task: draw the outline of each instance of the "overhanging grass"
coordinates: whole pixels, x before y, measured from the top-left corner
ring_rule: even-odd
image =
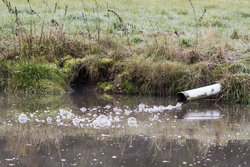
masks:
[[[172,95],[179,91],[204,86],[218,82],[224,83],[225,89],[221,99],[229,102],[230,95],[232,95],[232,102],[249,103],[249,61],[249,27],[246,21],[246,12],[250,3],[242,0],[240,4],[231,0],[223,5],[217,1],[192,1],[199,17],[205,7],[208,11],[198,27],[200,33],[197,35],[192,6],[185,0],[175,1],[171,0],[165,1],[144,1],[141,7],[142,0],[137,1],[133,0],[129,1],[123,0],[113,4],[114,0],[108,0],[93,2],[87,1],[83,3],[77,0],[70,4],[66,1],[49,1],[48,4],[39,1],[35,3],[31,1],[32,12],[27,1],[21,0],[11,1],[12,8],[17,7],[17,13],[8,12],[6,6],[0,3],[2,9],[0,33],[0,73],[1,89],[7,90],[37,92],[61,92],[67,90],[70,83],[77,83],[86,82],[99,83],[100,88],[104,90],[119,93],[124,93],[158,95]],[[239,89],[234,89],[234,83],[242,83],[246,83],[240,86],[236,84]],[[232,5],[240,9],[236,11],[230,9]],[[109,8],[114,12],[107,12],[107,3]],[[240,25],[242,29],[237,29]],[[68,5],[67,13],[65,10]]]
[[[27,61],[14,61],[16,62],[8,61],[4,61],[0,63],[1,84],[1,88],[5,90],[15,91],[34,92],[40,92],[59,93],[64,91],[67,86],[66,77],[62,70],[58,68],[55,64],[43,63],[35,63],[31,61],[25,60]]]

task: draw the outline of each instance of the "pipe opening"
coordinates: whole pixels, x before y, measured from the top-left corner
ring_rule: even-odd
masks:
[[[185,103],[187,101],[187,97],[183,94],[185,93],[180,92],[178,94],[177,92],[176,98],[177,98],[176,100],[177,102],[181,102]]]

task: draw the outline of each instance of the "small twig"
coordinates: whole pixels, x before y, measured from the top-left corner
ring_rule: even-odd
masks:
[[[109,11],[108,13],[109,6],[107,2],[106,6],[107,10],[107,17],[109,17]]]
[[[59,26],[59,24],[54,18],[55,12],[56,14],[57,7],[57,3],[55,3],[54,11],[53,12],[51,22],[53,25]]]
[[[97,30],[98,42],[99,44],[100,38],[100,33],[101,27],[100,29],[101,25],[100,27],[100,21],[99,8],[97,1],[95,0],[96,9],[97,11],[98,21],[98,25],[96,26]]]
[[[31,14],[36,14],[41,20],[41,18],[38,13],[33,10],[31,4],[30,5],[30,0],[27,0],[28,2]]]
[[[88,20],[87,15],[85,15],[82,11],[82,16],[85,24],[88,32],[89,40],[91,39],[90,28],[88,22]]]
[[[133,52],[130,41],[129,34],[130,33],[127,33],[125,34],[127,38],[127,42],[130,50],[132,54]]]
[[[65,18],[67,14],[68,10],[68,6],[65,7],[64,18]]]
[[[45,20],[43,20],[41,28],[41,32],[38,45],[40,46],[40,45],[42,41],[43,36],[44,24],[45,24],[44,21]]]
[[[2,1],[5,5],[7,8],[9,12],[10,13],[15,14],[15,10],[12,8],[11,3],[6,0],[2,0]]]
[[[17,8],[15,6],[15,10],[16,22],[17,25],[20,25],[20,20],[18,14]]]
[[[57,3],[55,3],[55,5],[53,15],[56,13],[57,7]]]
[[[203,18],[205,15],[207,11],[207,9],[205,8],[202,14],[197,23],[198,26],[200,23],[203,19]]]
[[[195,43],[194,50],[196,53],[198,43],[199,33],[198,21],[196,13],[196,11],[192,2],[192,0],[188,0],[193,11],[194,18],[195,22],[196,30],[196,38]]]
[[[148,16],[147,18],[149,22],[151,27],[152,27],[154,33],[155,31],[155,29],[150,18]],[[155,45],[158,46],[158,42],[157,35],[155,34],[153,35],[155,40]]]
[[[124,22],[122,18],[123,17],[120,17],[118,13],[113,10],[109,9],[106,11],[113,13],[116,17],[117,15],[117,17],[122,25],[123,23],[124,25]]]

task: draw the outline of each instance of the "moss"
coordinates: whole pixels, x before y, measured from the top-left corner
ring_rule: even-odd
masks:
[[[114,99],[113,98],[111,95],[104,93],[102,94],[99,96],[98,95],[98,99],[104,100],[107,101]]]
[[[41,80],[40,80],[38,84],[38,88],[40,92],[58,93],[65,93],[65,91],[64,87],[57,82],[51,80],[45,79]]]
[[[85,59],[83,58],[75,58],[73,59],[72,57],[71,59],[67,59],[64,61],[64,65],[63,68],[66,73],[71,72],[73,71],[71,70],[77,67],[77,65],[78,65],[82,63]]]
[[[61,59],[62,61],[63,62],[67,62],[65,61],[69,60],[74,58],[70,55],[67,55]]]
[[[111,66],[114,62],[114,60],[110,58],[103,58],[100,60],[100,64],[104,66]]]
[[[107,92],[112,90],[113,86],[111,83],[112,82],[101,82],[103,83],[98,83],[98,86],[102,91]]]
[[[96,70],[100,72],[102,76],[107,76],[109,72],[109,70],[112,66],[114,64],[114,60],[110,58],[104,58],[100,59],[98,63],[98,68],[97,66],[98,70]]]
[[[45,63],[37,64],[31,61],[18,61],[14,63],[14,62],[7,61],[3,63],[2,62],[0,68],[3,73],[3,67],[6,74],[1,77],[0,78],[4,81],[1,86],[6,90],[20,91],[37,92],[48,92],[55,91],[58,93],[57,91],[62,91],[62,89],[66,89],[67,85],[65,75],[62,70],[61,70],[54,64]],[[46,87],[44,83],[45,79],[47,81],[51,81],[49,85]],[[55,86],[55,88],[51,87]]]
[[[160,62],[154,63],[150,61],[146,60],[134,60],[129,62],[123,72],[116,77],[116,83],[121,84],[123,89],[126,93],[141,94],[145,94],[166,95],[173,94],[179,91],[183,88],[186,88],[186,83],[185,79],[188,78],[188,74],[185,70],[181,64],[174,62]]]
[[[139,91],[139,90],[138,86],[137,86],[131,82],[127,80],[125,80],[122,84],[123,91],[126,93],[135,94],[141,93]]]

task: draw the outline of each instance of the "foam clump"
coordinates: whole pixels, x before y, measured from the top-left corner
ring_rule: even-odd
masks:
[[[84,107],[83,107],[79,109],[81,110],[79,111],[86,112],[87,109]]]
[[[146,108],[146,105],[142,103],[141,104],[140,103],[138,107],[140,108],[138,109],[142,109]]]
[[[156,113],[154,116],[154,120],[158,120],[159,118],[159,117]]]
[[[64,109],[59,109],[59,113],[61,117],[62,115],[62,118],[66,119],[65,118],[69,119],[73,116],[72,112]]]
[[[126,109],[125,110],[125,115],[128,115],[133,112],[133,111]]]
[[[79,124],[81,120],[80,119],[76,117],[76,118],[73,119],[72,122],[74,125],[75,126],[79,126]]]
[[[166,110],[170,110],[170,111],[174,109],[177,109],[181,107],[183,103],[177,103],[176,106],[170,105],[169,105],[166,107],[161,105],[159,106],[148,107],[147,105],[141,103],[140,105],[139,103],[138,110],[135,112],[150,112],[148,113],[162,112]]]
[[[103,108],[106,109],[110,109],[112,107],[109,105],[107,105]]]
[[[117,116],[114,117],[114,122],[119,122],[120,120],[121,119]]]
[[[176,105],[177,106],[169,105],[166,107],[166,110],[170,110],[177,109],[181,108],[181,107],[183,103],[178,102]]]
[[[130,117],[128,120],[128,125],[133,127],[136,126],[137,126],[137,121],[135,117]]]
[[[20,123],[26,123],[28,119],[26,114],[23,113],[19,115],[18,120]]]
[[[100,128],[105,128],[111,126],[111,123],[107,116],[103,115],[98,116],[93,122],[92,125],[97,128],[99,127]]]
[[[46,120],[48,124],[51,124],[53,120],[52,117],[49,116],[49,118],[48,116]]]

